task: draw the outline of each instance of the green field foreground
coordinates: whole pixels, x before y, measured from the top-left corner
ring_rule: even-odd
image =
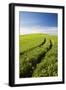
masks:
[[[57,76],[58,74],[58,49],[57,51],[58,47],[58,39],[56,35],[40,34],[30,34],[28,35],[20,35],[20,39],[19,43],[20,47],[19,45],[20,50],[19,57],[20,62],[19,60],[19,67],[20,65],[19,70],[19,74],[20,78],[31,77],[42,77]]]

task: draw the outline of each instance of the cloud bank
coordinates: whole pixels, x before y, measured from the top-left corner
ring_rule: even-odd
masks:
[[[57,35],[58,33],[58,28],[56,27],[20,27],[20,33],[21,35],[34,33],[41,33],[48,34]]]

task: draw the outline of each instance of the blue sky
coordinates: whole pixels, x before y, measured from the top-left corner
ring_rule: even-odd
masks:
[[[57,34],[58,32],[58,27],[57,29],[58,25],[58,15],[55,13],[44,13],[40,12],[42,13],[38,12],[26,12],[22,11],[19,13],[19,17],[20,29],[20,34],[24,34],[35,33],[42,33],[53,34]]]
[[[20,23],[20,27],[24,26],[25,27],[31,27],[36,26],[49,27],[57,27],[58,25],[58,20],[57,22],[58,18],[57,14],[53,13],[46,13],[32,12],[20,12],[19,15],[20,21],[19,19]]]

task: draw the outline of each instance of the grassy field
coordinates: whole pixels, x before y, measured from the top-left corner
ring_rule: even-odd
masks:
[[[20,48],[19,57],[20,62],[19,60],[19,67],[20,65],[19,70],[19,74],[20,78],[33,77],[42,77],[57,76],[58,74],[58,39],[57,35],[40,34],[39,34],[30,34],[26,35],[20,35],[19,38],[19,50]]]

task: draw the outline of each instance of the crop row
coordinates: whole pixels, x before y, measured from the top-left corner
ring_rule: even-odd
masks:
[[[47,51],[52,47],[52,43],[51,40],[46,40],[45,44],[43,44],[43,45],[32,50],[28,52],[26,52],[22,55],[20,55],[20,75],[21,79],[23,77],[31,77],[34,69],[35,69],[36,65],[41,62],[42,58],[43,57],[44,57]]]

